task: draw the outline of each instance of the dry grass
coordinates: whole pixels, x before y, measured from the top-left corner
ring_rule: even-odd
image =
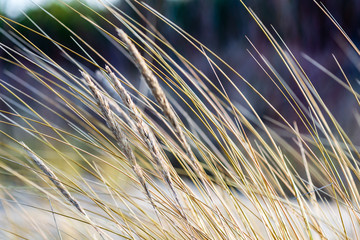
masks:
[[[0,43],[0,48],[8,55],[1,58],[28,73],[28,79],[45,88],[46,92],[38,91],[27,84],[27,80],[17,78],[15,71],[11,76],[26,88],[25,93],[9,82],[0,82],[3,92],[1,99],[9,110],[0,110],[3,136],[0,149],[2,175],[15,183],[3,181],[1,185],[0,238],[43,239],[258,239],[359,239],[359,184],[360,176],[358,148],[333,115],[292,52],[276,34],[265,27],[253,11],[244,6],[278,54],[304,100],[300,101],[279,73],[251,42],[253,49],[248,51],[260,68],[274,84],[274,90],[279,90],[297,118],[294,124],[243,77],[212,51],[163,16],[144,4],[134,1],[136,7],[150,12],[188,41],[210,66],[218,80],[223,79],[241,99],[242,105],[232,101],[223,84],[216,85],[174,47],[152,26],[145,27],[115,7],[105,6],[118,22],[106,21],[105,16],[99,16],[99,23],[84,16],[80,11],[69,7],[109,39],[109,44],[129,55],[151,92],[149,97],[134,86],[134,81],[123,75],[123,66],[113,65],[100,54],[80,36],[65,27],[81,49],[75,51],[55,41],[39,28],[27,29],[47,39],[58,47],[63,54],[82,74],[72,73],[45,53],[14,27],[27,28],[3,16],[0,18],[21,41],[14,41],[19,46],[10,46]],[[239,77],[281,121],[266,121],[257,112],[238,85],[238,81],[230,78],[228,72]],[[342,33],[356,54],[360,54],[356,46],[322,5],[318,5]],[[358,96],[335,56],[333,56],[345,81],[344,85],[359,103]],[[105,30],[111,26],[114,34]],[[95,62],[94,58],[102,59],[102,63]],[[151,57],[151,61],[147,60],[144,55]]]

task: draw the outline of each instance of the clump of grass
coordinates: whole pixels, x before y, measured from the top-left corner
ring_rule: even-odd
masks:
[[[1,209],[0,230],[4,237],[64,239],[70,238],[143,239],[346,239],[359,237],[359,151],[352,139],[342,128],[319,94],[294,54],[276,32],[268,30],[250,8],[244,6],[278,54],[301,95],[302,101],[283,79],[280,72],[261,54],[253,43],[248,39],[254,50],[249,50],[250,55],[282,95],[298,118],[294,124],[248,81],[212,51],[162,15],[143,3],[127,1],[144,20],[138,8],[148,11],[187,41],[208,62],[219,84],[215,83],[172,45],[150,22],[146,22],[146,27],[116,7],[103,5],[113,17],[112,21],[83,4],[85,9],[94,13],[99,19],[91,19],[82,14],[81,10],[62,3],[104,35],[113,48],[129,57],[139,71],[139,78],[150,88],[150,96],[139,91],[123,66],[109,61],[97,51],[97,46],[92,46],[82,37],[59,22],[68,32],[78,49],[72,49],[56,41],[33,22],[33,29],[0,15],[2,21],[13,32],[5,34],[16,46],[0,45],[6,56],[0,58],[27,73],[27,79],[19,78],[15,72],[6,74],[26,89],[22,90],[10,82],[1,81],[0,85],[5,93],[0,96],[7,109],[0,110],[3,137],[0,164],[2,175],[19,181],[13,185],[4,181],[1,186]],[[30,31],[54,44],[71,66],[50,57],[18,28]],[[257,112],[238,84],[239,79],[249,87],[280,120],[267,120]],[[335,56],[333,57],[346,81],[343,85],[359,104],[358,95]],[[339,29],[356,53],[358,49],[322,4],[318,5]],[[242,104],[235,102],[225,86],[231,86],[241,99]],[[30,156],[37,168],[25,161]],[[32,80],[43,92],[27,83]],[[71,68],[79,69],[81,73],[71,72]],[[328,70],[323,71],[338,81]],[[232,79],[227,72],[240,78]],[[43,12],[58,21],[51,13]],[[321,66],[306,56],[316,66]]]

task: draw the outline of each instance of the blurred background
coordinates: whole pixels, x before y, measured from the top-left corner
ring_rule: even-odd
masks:
[[[329,19],[312,0],[245,0],[246,5],[250,6],[268,28],[273,26],[296,56],[330,108],[346,130],[351,130],[352,134],[359,136],[359,132],[352,127],[356,124],[353,115],[357,109],[356,101],[353,96],[346,90],[303,57],[305,53],[318,62],[336,76],[345,81],[331,54],[334,54],[340,62],[355,90],[360,91],[358,82],[360,65],[360,59],[354,52],[339,31]],[[296,89],[296,85],[278,56],[256,23],[238,0],[150,0],[145,2],[164,15],[207,46],[227,62],[261,92],[282,113],[288,118],[289,122],[296,119],[295,115],[279,92],[258,66],[247,50],[257,55],[245,37],[246,35],[258,49],[272,64],[290,86]],[[1,14],[27,26],[34,27],[29,18],[37,24],[45,32],[59,42],[74,49],[78,48],[65,29],[31,1],[25,0],[0,0],[0,10]],[[76,13],[54,1],[43,1],[35,1],[60,20],[68,27],[81,36],[105,57],[116,66],[128,66],[132,65],[120,53],[114,54],[112,44],[104,44],[104,37],[89,24],[82,20]],[[360,34],[360,1],[354,0],[330,0],[323,3],[347,33],[355,44],[359,46]],[[215,82],[217,81],[206,59],[197,51],[190,47],[183,38],[157,19],[143,8],[138,8],[180,52],[210,77]],[[74,72],[78,70],[64,58],[57,47],[48,41],[14,25],[15,28],[31,37],[32,41],[54,59]],[[226,70],[229,75],[251,102],[260,115],[277,119],[276,115],[234,74]],[[140,22],[145,23],[126,1],[114,0],[109,2]],[[10,81],[9,72],[14,72],[18,67],[4,61],[0,61],[0,78],[6,81]],[[84,1],[99,13],[116,22],[118,21],[95,0]],[[3,32],[14,32],[5,22],[1,20],[0,28],[4,30],[0,34],[0,42],[10,46],[14,45]],[[93,12],[83,7],[77,1],[66,1],[90,18],[99,19]],[[224,85],[233,101],[241,104],[241,100],[225,80]],[[133,67],[121,67],[121,71],[135,71]],[[26,78],[26,74],[17,70],[17,77]],[[0,56],[6,56],[5,52],[0,49]],[[106,26],[106,30],[114,32],[113,28]],[[300,99],[302,95],[294,90]]]

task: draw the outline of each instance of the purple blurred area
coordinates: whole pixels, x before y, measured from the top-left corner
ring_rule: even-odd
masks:
[[[360,58],[326,14],[312,0],[278,0],[256,1],[244,1],[255,13],[275,37],[280,41],[272,27],[276,30],[300,63],[326,104],[345,129],[355,136],[359,133],[353,128],[359,124],[355,121],[354,114],[359,107],[353,95],[303,56],[306,55],[315,60],[330,72],[345,82],[345,78],[342,74],[332,55],[336,56],[354,89],[359,93],[360,87],[358,83],[360,64]],[[261,54],[266,57],[286,83],[290,86],[301,101],[306,104],[305,100],[289,72],[268,40],[257,24],[239,1],[216,1],[198,0],[181,2],[153,1],[156,9],[211,49],[228,63],[260,92],[291,123],[299,119],[285,99],[247,51],[248,50],[259,60],[261,59],[245,37],[246,35]],[[344,1],[323,1],[324,5],[356,45],[360,44],[360,1],[352,0]],[[218,81],[211,67],[205,57],[193,48],[165,25],[158,22],[157,25],[174,46],[197,66],[214,82]],[[278,116],[235,74],[220,65],[229,76],[250,101],[260,116],[279,120]],[[246,106],[243,100],[228,81],[217,71],[219,77],[233,102]]]
[[[275,36],[272,25],[294,54],[330,109],[347,130],[351,130],[356,124],[353,115],[358,106],[354,97],[346,90],[306,59],[302,55],[307,54],[344,82],[345,80],[332,55],[336,56],[356,92],[360,90],[357,80],[359,76],[359,57],[337,28],[312,0],[250,0],[245,2],[257,15]],[[261,54],[268,59],[287,84],[292,88],[299,99],[305,102],[289,72],[264,34],[250,15],[238,0],[200,0],[178,1],[152,0],[147,3],[152,6],[212,50],[228,63],[260,92],[267,99],[291,122],[297,118],[285,99],[251,56],[248,50],[260,61],[260,58],[245,37],[246,35]],[[75,29],[76,33],[83,37],[122,72],[128,76],[138,78],[137,73],[131,63],[109,44],[104,44],[104,37],[88,25],[81,25],[80,21],[74,20],[73,13],[67,13],[67,18],[63,19],[70,28]],[[176,48],[182,54],[203,72],[218,86],[217,79],[206,58],[166,24],[157,19],[143,8],[138,8]],[[329,11],[357,46],[359,45],[360,15],[360,1],[354,0],[338,1],[334,0],[329,1],[324,0],[324,4]],[[238,76],[222,65],[220,65],[226,73],[251,102],[260,116],[278,119],[276,115]],[[32,10],[29,14],[45,31],[60,42],[75,48],[77,47],[64,32],[58,24],[49,22],[40,16],[41,10]],[[58,48],[37,37],[34,43],[45,49],[52,58],[66,65],[67,61],[61,59]],[[226,79],[217,72],[232,101],[236,104],[245,105],[243,101]],[[138,21],[144,23],[131,7],[123,1],[117,5],[122,10]],[[0,60],[0,69],[14,72],[17,67]],[[11,46],[12,43],[1,33],[0,41]],[[104,12],[103,14],[113,21],[117,20],[109,13]],[[24,73],[17,70],[17,76],[23,78],[28,76]],[[0,77],[6,81],[10,81],[9,77],[0,72]],[[109,25],[104,28],[113,33],[116,32]],[[24,18],[18,18],[21,23],[30,23]],[[76,72],[76,68],[70,64],[66,67]],[[54,6],[48,8],[56,13],[58,7]],[[2,23],[1,27],[9,32],[9,27]],[[0,50],[1,56],[6,56],[5,51]],[[356,135],[357,131],[351,132]]]

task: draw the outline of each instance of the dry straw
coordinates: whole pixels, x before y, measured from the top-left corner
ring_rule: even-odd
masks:
[[[142,56],[135,46],[129,38],[127,34],[121,29],[117,29],[118,34],[127,47],[129,52],[133,58],[135,62],[137,67],[145,80],[156,100],[159,104],[164,114],[168,119],[174,131],[186,153],[190,159],[188,162],[190,165],[201,179],[206,186],[210,185],[210,182],[206,179],[204,170],[196,159],[180,125],[179,120],[171,106],[158,80],[151,70],[150,70]],[[210,195],[208,189],[208,193],[210,197]]]
[[[128,115],[118,104],[115,100],[120,100],[117,98],[115,98],[116,94],[113,87],[106,78],[105,78],[100,70],[97,70],[95,73],[97,78],[102,84],[104,88],[105,92],[107,92],[111,97],[108,98],[109,104],[113,110],[115,110],[116,115],[117,115],[122,118],[121,119],[125,121],[125,123],[129,125],[132,128],[130,129],[136,130],[136,128],[133,122]]]
[[[103,115],[108,126],[114,135],[116,139],[118,145],[120,149],[125,156],[143,188],[152,206],[156,209],[156,207],[152,198],[145,179],[143,170],[138,164],[132,149],[131,148],[128,140],[117,121],[116,120],[116,116],[110,108],[109,103],[107,99],[99,90],[95,85],[92,79],[88,73],[81,71],[82,75],[90,89],[100,108]]]
[[[25,149],[28,155],[33,161],[40,169],[51,181],[65,198],[84,216],[95,229],[99,234],[102,239],[105,239],[106,234],[94,224],[80,204],[70,193],[50,168],[46,166],[46,164],[28,147],[25,143],[21,142],[22,147]]]
[[[87,215],[83,208],[80,205],[78,201],[74,198],[57,177],[50,168],[48,168],[42,160],[24,143],[20,143],[26,151],[28,155],[33,161],[40,169],[53,183],[64,197],[81,213],[84,215]]]
[[[168,119],[185,152],[190,159],[184,158],[200,179],[206,191],[206,193],[216,214],[211,214],[214,216],[217,215],[221,221],[212,218],[223,227],[223,223],[220,212],[213,199],[214,195],[211,189],[213,189],[211,181],[205,176],[207,176],[199,161],[196,158],[191,148],[179,123],[179,120],[176,114],[166,96],[156,77],[147,65],[143,57],[129,38],[127,34],[121,29],[117,29],[118,34],[123,42],[124,42],[137,67],[145,80],[156,100],[160,106],[164,114]],[[124,102],[131,100],[130,96],[126,96],[126,94],[121,92],[125,92],[126,90],[121,88],[119,81],[116,80],[116,76],[112,74],[113,81],[119,84],[114,84],[121,96]],[[136,107],[131,101],[129,110],[134,112],[132,118],[134,117],[140,120],[135,120],[136,123],[142,119],[137,110],[133,111]],[[149,149],[153,148],[154,144],[149,141]],[[139,122],[137,126],[146,125]],[[171,188],[171,182],[168,182]],[[154,158],[157,156],[152,154]],[[108,67],[107,71],[111,70]],[[172,192],[176,195],[175,191]],[[143,135],[147,137],[147,134]],[[149,140],[152,140],[150,136]]]
[[[109,75],[114,83],[114,85],[126,107],[129,109],[130,116],[136,124],[137,129],[144,141],[153,159],[160,170],[164,179],[169,186],[174,196],[176,201],[180,208],[180,212],[186,219],[186,216],[175,189],[174,185],[172,181],[171,176],[169,169],[169,165],[166,161],[162,154],[157,141],[153,133],[150,129],[148,125],[144,122],[140,113],[126,89],[125,89],[115,75],[107,65],[106,69]]]

